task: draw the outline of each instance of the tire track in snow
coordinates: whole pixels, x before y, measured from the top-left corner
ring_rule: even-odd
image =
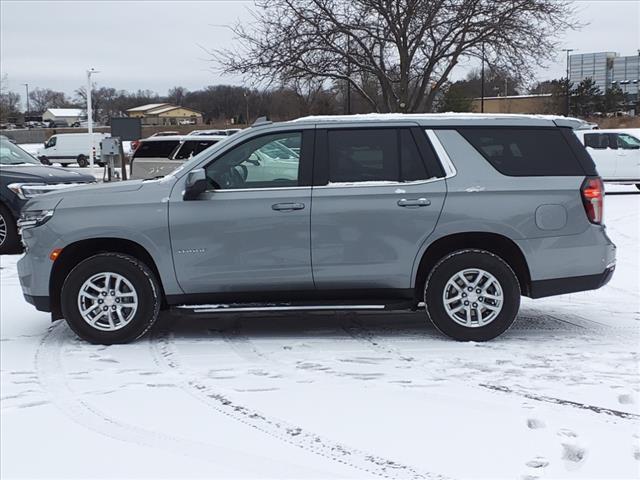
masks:
[[[234,451],[223,445],[194,441],[171,436],[164,433],[146,429],[120,421],[89,404],[75,393],[69,384],[61,359],[62,348],[73,339],[74,335],[62,320],[50,328],[41,341],[35,356],[36,370],[39,382],[45,393],[49,395],[52,403],[68,417],[84,428],[103,436],[135,445],[159,449],[216,464],[211,451],[216,451],[244,458],[248,457],[251,461],[244,464],[242,468],[249,468],[258,477],[262,471],[259,465],[267,464],[268,460],[245,452]]]
[[[640,420],[640,415],[610,409],[568,400],[531,393],[512,389],[506,386],[480,383],[476,384],[465,383],[454,380],[452,381],[464,387],[476,390],[484,389],[493,392],[498,392],[522,397],[531,400],[584,410],[624,419]],[[404,354],[395,347],[385,344],[381,337],[365,327],[351,316],[348,322],[352,325],[343,329],[355,339],[358,339],[375,350],[394,355],[403,362],[410,362],[416,359]],[[617,333],[615,328],[575,315],[571,315],[574,322],[565,321],[552,315],[542,314],[542,316],[555,322],[567,324],[578,330],[593,329],[600,332],[604,330]],[[414,364],[422,369],[427,369],[426,365],[419,363]]]
[[[421,471],[415,468],[335,442],[329,439],[282,420],[274,418],[235,402],[210,386],[188,375],[181,365],[168,331],[154,334],[150,341],[150,347],[156,363],[162,370],[175,373],[184,378],[179,384],[185,391],[206,404],[214,411],[227,416],[269,436],[325,458],[351,467],[369,474],[389,479],[433,479],[444,480],[448,478],[431,472]]]
[[[532,400],[572,407],[577,409],[588,410],[600,414],[604,414],[620,418],[634,420],[640,420],[640,415],[586,404],[578,402],[551,397],[542,395],[538,395],[523,391],[517,390],[502,386],[487,384],[477,384],[479,386],[493,391],[517,395]]]

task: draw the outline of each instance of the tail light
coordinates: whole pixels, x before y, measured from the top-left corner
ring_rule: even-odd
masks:
[[[588,218],[591,223],[597,224],[601,224],[603,219],[604,193],[604,186],[600,177],[587,177],[581,187],[581,194],[585,210]]]
[[[131,152],[133,153],[136,151],[140,144],[141,143],[140,140],[133,140],[131,143]]]

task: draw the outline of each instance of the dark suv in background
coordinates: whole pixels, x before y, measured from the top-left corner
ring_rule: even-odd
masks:
[[[0,254],[15,253],[20,252],[20,242],[17,224],[21,209],[28,199],[36,195],[77,185],[83,185],[96,181],[93,176],[82,174],[62,168],[44,166],[36,159],[5,137],[0,137]]]

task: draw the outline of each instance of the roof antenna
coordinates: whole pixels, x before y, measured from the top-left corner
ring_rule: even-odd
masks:
[[[254,127],[272,123],[266,116],[262,116],[258,118],[257,118],[253,124],[250,126]]]

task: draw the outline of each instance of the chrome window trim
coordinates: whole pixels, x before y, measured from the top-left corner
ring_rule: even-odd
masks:
[[[357,188],[368,187],[372,188],[391,187],[399,188],[397,187],[420,185],[443,180],[443,177],[433,177],[429,179],[405,182],[395,182],[377,183],[357,182],[349,183],[345,182],[342,184],[330,184],[317,186],[313,186],[314,189],[352,188]]]
[[[293,190],[302,190],[311,189],[311,186],[297,186],[293,187],[277,187],[255,188],[231,189],[218,189],[206,190],[205,193],[215,193],[217,194],[227,192],[251,192],[270,191]]]
[[[445,178],[450,178],[456,175],[457,171],[454,165],[444,147],[439,139],[436,134],[434,130],[430,129],[425,129],[425,132],[433,147],[437,156],[439,159],[445,171]]]

